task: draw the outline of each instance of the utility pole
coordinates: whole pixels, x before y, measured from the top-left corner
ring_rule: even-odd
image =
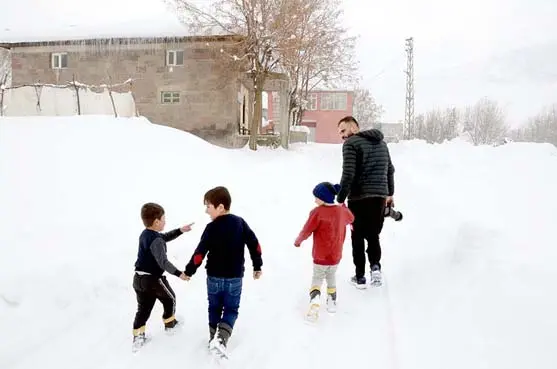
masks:
[[[415,132],[414,123],[414,76],[413,53],[413,38],[411,37],[406,40],[405,48],[407,55],[407,67],[405,72],[406,74],[406,98],[405,109],[404,134],[404,139],[408,140],[414,137]]]

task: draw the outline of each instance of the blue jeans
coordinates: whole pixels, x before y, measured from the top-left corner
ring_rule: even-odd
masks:
[[[233,328],[237,318],[240,304],[242,289],[242,278],[220,278],[207,276],[208,310],[209,326],[216,329],[219,323],[224,323]]]

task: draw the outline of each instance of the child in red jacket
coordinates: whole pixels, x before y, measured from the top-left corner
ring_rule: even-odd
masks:
[[[336,313],[336,273],[337,267],[342,257],[342,251],[346,233],[346,226],[354,222],[354,216],[348,208],[334,203],[334,199],[340,188],[340,185],[334,185],[328,182],[321,182],[314,188],[313,193],[317,207],[310,212],[309,217],[294,244],[297,247],[313,233],[313,276],[310,291],[310,310],[307,317],[316,320],[320,304],[321,288],[324,278],[327,283],[327,311]]]

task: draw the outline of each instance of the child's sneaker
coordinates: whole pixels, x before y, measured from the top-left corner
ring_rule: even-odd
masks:
[[[141,333],[137,335],[136,334],[133,338],[132,349],[133,352],[137,352],[147,341],[145,334],[146,333]]]
[[[371,277],[370,284],[373,286],[378,287],[382,285],[382,273],[378,266],[374,266],[371,271]]]
[[[359,289],[363,289],[367,288],[366,282],[366,278],[364,277],[358,277],[354,276],[352,277],[351,277],[350,281],[355,287]]]
[[[337,309],[336,297],[336,293],[334,294],[328,294],[327,299],[327,311],[330,313],[336,313]]]
[[[306,320],[313,323],[317,321],[319,317],[320,303],[320,293],[315,293],[311,299],[310,298],[310,302],[308,310],[306,314]]]

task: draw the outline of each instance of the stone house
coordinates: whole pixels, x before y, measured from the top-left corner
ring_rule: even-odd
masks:
[[[9,49],[11,55],[12,85],[35,83],[61,84],[73,80],[90,85],[117,83],[133,78],[132,89],[139,114],[148,118],[154,123],[168,126],[190,132],[211,142],[226,147],[238,146],[238,132],[241,121],[247,121],[246,108],[248,91],[242,83],[239,71],[221,49],[233,53],[234,45],[238,43],[238,36],[228,35],[213,36],[115,37],[44,40],[44,39],[4,42],[0,38],[0,48]]]

